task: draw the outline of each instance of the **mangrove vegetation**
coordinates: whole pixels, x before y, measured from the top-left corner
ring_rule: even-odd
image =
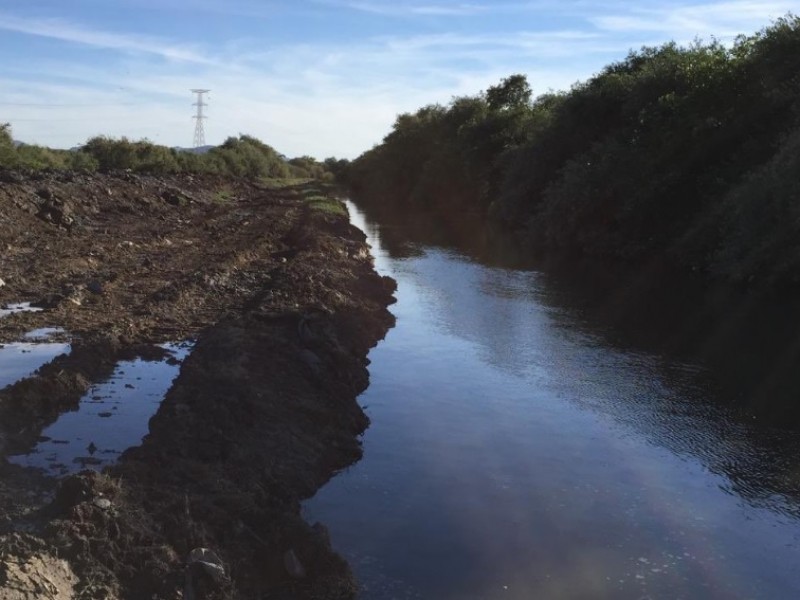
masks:
[[[411,114],[401,114],[382,143],[357,158],[343,174],[361,203],[407,208],[434,207],[443,214],[478,213],[490,227],[516,237],[529,251],[598,256],[635,261],[660,261],[732,281],[791,284],[800,282],[800,97],[800,18],[788,15],[752,36],[741,36],[732,44],[696,42],[686,47],[673,43],[637,50],[566,92],[534,95],[524,75],[513,75],[476,96],[456,97],[447,105],[428,105]]]

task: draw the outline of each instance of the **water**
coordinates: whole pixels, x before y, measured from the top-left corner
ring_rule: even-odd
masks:
[[[796,397],[797,376],[787,378],[797,347],[797,319],[772,311],[779,324],[772,338],[786,337],[785,343],[758,346],[766,324],[713,320],[707,315],[720,315],[718,298],[662,290],[655,301],[635,285],[605,285],[597,271],[572,278],[541,271],[492,266],[444,246],[415,243],[388,227],[379,228],[351,206],[354,222],[370,234],[378,270],[398,279],[397,325],[370,355],[371,387],[359,398],[373,422],[364,437],[364,459],[338,476],[305,505],[305,518],[329,525],[334,545],[350,562],[362,584],[362,599],[435,598],[442,600],[560,598],[800,598],[800,576],[796,568],[800,535],[800,436],[791,428],[772,427],[767,417]]]
[[[7,316],[21,312],[39,312],[44,310],[40,308],[31,306],[30,302],[25,302],[21,303],[11,303],[0,306],[0,318],[7,317]]]
[[[179,371],[180,362],[189,354],[191,344],[166,344],[166,348],[174,360],[155,361],[138,359],[120,362],[111,377],[106,381],[93,385],[81,400],[77,410],[64,413],[51,425],[44,430],[37,446],[28,454],[8,457],[10,462],[23,466],[40,468],[52,475],[61,476],[88,468],[99,470],[115,460],[124,450],[139,444],[148,431],[148,424]]]
[[[31,375],[42,366],[50,362],[56,357],[69,351],[70,345],[63,343],[49,343],[19,342],[21,343],[0,344],[0,389],[12,384],[19,380]]]

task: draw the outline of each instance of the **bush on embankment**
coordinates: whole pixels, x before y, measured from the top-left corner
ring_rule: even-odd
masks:
[[[635,260],[659,259],[733,280],[800,281],[800,41],[800,19],[790,15],[751,37],[740,37],[730,48],[716,42],[681,47],[674,43],[634,52],[568,92],[544,95],[532,100],[524,77],[516,74],[477,96],[456,98],[447,106],[427,106],[412,114],[400,115],[383,142],[354,161],[347,173],[356,196],[365,202],[386,203],[408,207],[432,205],[449,212],[481,211],[489,222],[515,234],[531,247]]]
[[[136,172],[153,174],[186,173],[227,175],[236,177],[277,179],[281,178],[312,179],[332,182],[334,175],[328,168],[331,159],[323,163],[308,156],[292,159],[287,159],[270,146],[251,136],[245,135],[230,137],[221,145],[203,153],[165,147],[146,140],[133,141],[124,137],[117,139],[104,136],[97,136],[90,139],[82,146],[74,150],[56,150],[39,146],[23,144],[18,146],[13,143],[9,124],[0,125],[0,168],[23,169],[85,170],[106,172],[118,170],[130,170]]]

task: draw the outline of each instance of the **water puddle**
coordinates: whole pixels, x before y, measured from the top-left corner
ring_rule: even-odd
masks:
[[[67,331],[60,327],[46,327],[33,330],[27,333],[23,336],[25,340],[37,342],[46,341],[58,335],[65,334]]]
[[[42,308],[32,307],[30,302],[25,302],[21,303],[11,303],[3,305],[0,309],[0,318],[2,318],[20,312],[39,312],[43,310]]]
[[[65,343],[34,343],[30,341],[0,345],[0,389],[1,389],[31,375],[38,369],[60,355],[70,351],[70,345]]]
[[[91,387],[81,400],[77,410],[63,414],[58,420],[43,431],[38,444],[29,454],[9,457],[10,462],[23,466],[43,469],[53,475],[60,476],[76,472],[86,468],[99,470],[111,463],[126,449],[139,444],[148,431],[148,424],[179,371],[181,362],[191,351],[191,343],[162,345],[171,355],[165,361],[147,361],[140,359],[119,362],[110,379]]]

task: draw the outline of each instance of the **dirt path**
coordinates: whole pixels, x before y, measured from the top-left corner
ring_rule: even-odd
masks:
[[[394,322],[387,309],[395,283],[374,273],[363,234],[348,224],[337,201],[325,198],[325,192],[304,187],[270,189],[242,181],[180,177],[57,175],[23,176],[5,172],[0,180],[0,305],[27,300],[47,309],[0,318],[0,342],[11,342],[38,326],[63,326],[72,344],[72,354],[55,359],[35,376],[0,390],[0,440],[4,454],[33,446],[44,427],[76,404],[92,383],[107,377],[121,358],[159,354],[152,344],[197,338],[194,349],[150,425],[150,435],[103,474],[87,472],[58,481],[6,463],[0,467],[0,598],[352,598],[356,586],[347,565],[332,550],[323,525],[309,526],[299,518],[300,501],[314,493],[332,474],[361,457],[358,436],[369,422],[354,399],[368,384],[366,353]]]

